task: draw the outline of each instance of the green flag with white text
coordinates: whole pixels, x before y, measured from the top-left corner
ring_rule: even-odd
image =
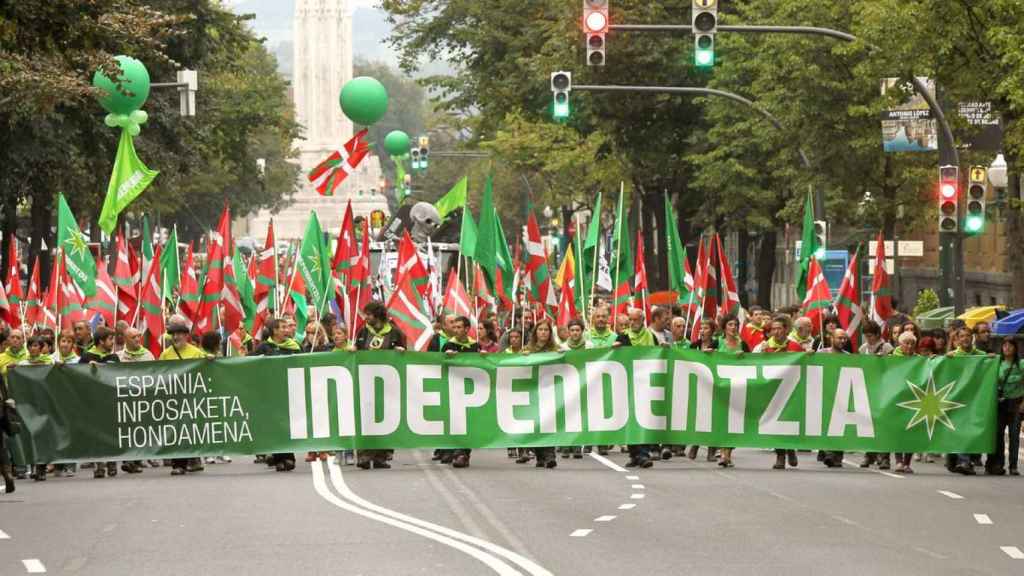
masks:
[[[88,297],[95,295],[96,289],[95,283],[97,270],[95,261],[88,245],[88,240],[81,231],[63,195],[60,193],[58,200],[57,234],[59,247],[65,256],[65,261],[69,276]]]
[[[126,130],[122,130],[114,164],[106,195],[99,220],[100,228],[108,234],[112,234],[116,227],[118,215],[150,185],[150,184],[160,172],[148,169],[138,157],[134,148],[133,138]]]

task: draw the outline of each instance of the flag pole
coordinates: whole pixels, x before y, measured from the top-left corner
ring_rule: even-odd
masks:
[[[580,272],[583,277],[580,282],[581,288],[585,283],[585,262],[583,261],[581,231],[579,218],[574,215],[574,217],[576,224],[576,250],[578,257],[577,261],[580,262]],[[587,303],[584,297],[582,304],[583,309],[582,312],[584,326],[589,329],[589,316],[587,313]],[[549,281],[549,289],[551,284]],[[545,266],[547,265],[545,261]]]
[[[616,255],[615,253],[616,265],[615,276],[613,280],[612,293],[612,330],[615,331],[617,327],[617,305],[616,298],[618,286],[617,284],[620,271],[620,260],[622,239],[621,236],[622,231],[621,229],[622,223],[618,222],[615,224],[621,228],[618,230],[620,238],[616,244]],[[624,188],[624,181],[620,181],[620,193],[618,205],[618,216],[621,217],[622,215]]]
[[[63,251],[59,244],[56,253],[57,260],[56,264],[57,268],[57,273],[54,275],[55,285],[50,288],[54,290],[55,302],[56,331],[59,334],[62,328],[60,308],[59,302],[62,289],[62,278],[60,266],[63,259]]]
[[[598,237],[598,245],[594,247],[594,251],[592,271],[592,276],[590,284],[589,299],[592,309],[593,307],[594,295],[597,277],[599,276],[598,262],[598,256],[602,248],[602,239],[600,238],[601,234],[599,232]],[[581,279],[580,286],[581,290],[586,290],[585,283],[585,279]],[[595,218],[599,218],[601,215],[594,215]],[[589,323],[589,318],[585,321]]]

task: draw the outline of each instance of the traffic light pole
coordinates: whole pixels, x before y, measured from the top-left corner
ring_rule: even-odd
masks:
[[[761,114],[765,118],[777,129],[782,131],[783,127],[777,118],[765,109],[748,99],[735,93],[717,89],[694,87],[635,86],[607,85],[572,85],[572,91],[599,92],[619,92],[642,93],[675,94],[713,96],[726,98],[745,105]],[[807,156],[803,149],[797,145],[797,151],[803,165],[807,170],[811,171],[811,165]]]
[[[940,245],[941,299],[944,304],[952,303],[956,315],[962,314],[965,306],[965,281],[962,233],[958,230],[954,232],[939,232]],[[956,148],[951,128],[940,104],[929,92],[925,83],[910,71],[910,78],[916,92],[926,101],[940,128],[939,141],[939,165],[959,165],[959,154]],[[747,25],[717,25],[716,30],[722,32],[818,35],[854,43],[859,38],[849,33],[827,28],[799,26]],[[609,31],[634,32],[656,32],[693,33],[693,25],[640,25],[614,24],[609,26]],[[814,193],[816,217],[824,218],[824,207],[823,192],[819,190]],[[876,51],[881,50],[868,42],[867,48]],[[772,122],[778,126],[777,121]]]

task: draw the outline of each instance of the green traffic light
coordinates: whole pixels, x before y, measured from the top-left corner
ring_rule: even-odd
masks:
[[[697,50],[695,53],[695,65],[702,68],[713,67],[714,65],[715,56],[713,50]]]
[[[971,234],[977,234],[983,231],[985,222],[983,217],[979,215],[970,215],[965,220],[964,228],[966,233]]]
[[[552,110],[552,115],[555,120],[566,120],[571,116],[571,111],[568,96],[562,93],[556,96]],[[559,98],[560,96],[564,96],[564,98]]]

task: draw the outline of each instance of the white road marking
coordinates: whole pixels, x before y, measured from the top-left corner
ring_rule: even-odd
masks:
[[[646,494],[640,493],[635,493],[630,495],[630,498],[636,500],[640,499],[644,499],[645,495]]]
[[[579,538],[581,537],[585,537],[591,533],[593,529],[577,529],[570,534],[570,537],[575,537]]]
[[[942,490],[938,490],[937,492],[951,499],[960,500],[964,499],[964,497],[960,495],[953,492]]]
[[[637,490],[642,490],[645,488],[643,484],[632,484],[631,487],[632,489]]]
[[[625,478],[628,480],[634,481],[639,480],[639,476],[635,475],[627,475]]]
[[[513,562],[533,576],[552,576],[551,572],[528,558],[491,542],[436,524],[423,520],[377,505],[362,498],[351,491],[344,480],[341,469],[334,461],[327,462],[333,486],[343,498],[369,511],[410,525],[432,531],[441,537],[453,539],[457,544],[468,543]],[[319,465],[313,468],[320,469]],[[513,573],[519,574],[518,570]]]
[[[993,523],[989,515],[985,514],[973,514],[975,520],[978,524],[983,525],[992,525]]]
[[[888,472],[887,471],[868,468],[866,470],[880,474],[891,478],[904,479],[905,476]],[[843,463],[853,467],[859,467],[859,464],[843,458]]]
[[[332,504],[349,512],[422,536],[453,548],[471,556],[483,563],[502,576],[521,576],[520,572],[498,558],[484,551],[443,535],[406,522],[399,521],[381,514],[369,511],[341,499],[331,492],[327,486],[322,465],[314,463],[312,470],[314,488],[319,495]]]
[[[33,574],[40,573],[46,573],[46,568],[39,559],[24,559],[22,561],[27,573]]]
[[[617,517],[613,515],[604,515],[594,519],[594,522],[609,522],[615,519]]]
[[[1011,558],[1013,559],[1020,560],[1024,559],[1024,553],[1018,547],[1014,546],[1000,546],[1001,550]]]
[[[632,509],[636,507],[636,504],[632,503],[623,503],[625,504],[621,504],[618,508],[620,510],[628,510]]]
[[[627,472],[627,470],[615,463],[609,459],[591,451],[590,455],[592,458],[601,463],[607,467],[617,472]]]
[[[6,539],[10,539],[10,536],[2,530],[0,530],[0,540]]]

